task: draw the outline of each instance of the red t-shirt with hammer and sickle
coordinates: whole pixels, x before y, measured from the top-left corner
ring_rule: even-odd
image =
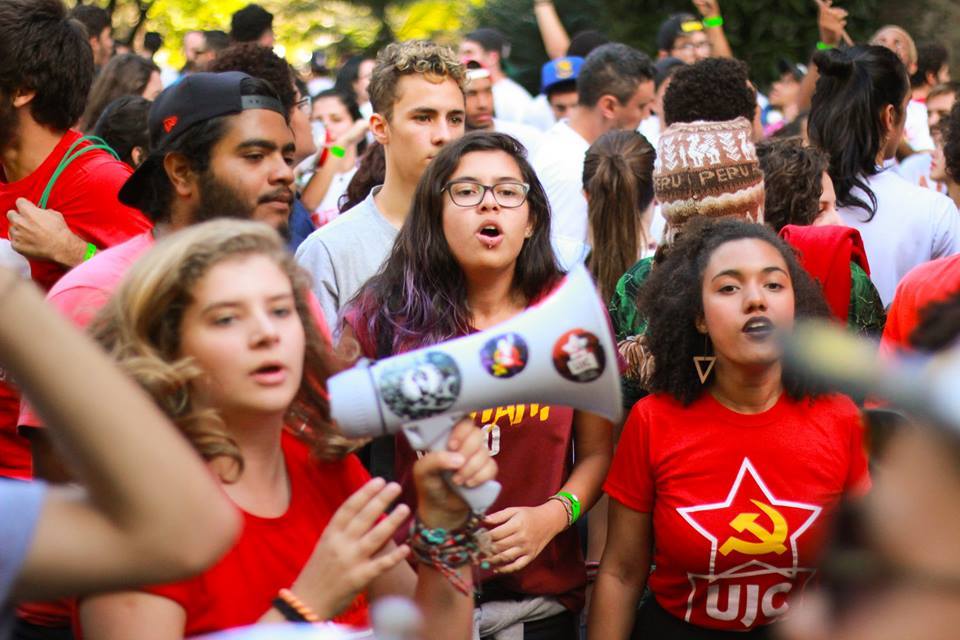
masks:
[[[846,396],[833,395],[795,402],[784,393],[773,408],[761,414],[745,415],[730,411],[706,392],[687,408],[666,394],[652,394],[636,404],[628,418],[605,487],[607,494],[628,508],[652,514],[655,568],[647,583],[661,606],[677,618],[704,628],[743,631],[769,623],[787,611],[789,598],[801,591],[813,575],[830,516],[846,492],[863,493],[870,487],[859,410]]]

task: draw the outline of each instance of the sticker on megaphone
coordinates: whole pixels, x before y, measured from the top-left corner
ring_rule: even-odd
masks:
[[[485,408],[513,404],[531,404],[566,406],[604,416],[614,422],[619,421],[622,409],[619,377],[616,365],[616,349],[606,311],[589,275],[583,267],[573,270],[551,296],[515,317],[490,329],[341,372],[328,380],[332,416],[347,437],[377,437],[403,429],[415,448],[444,449],[449,431],[461,417]],[[457,489],[479,513],[490,505],[471,501],[461,489]],[[484,492],[484,501],[493,492]]]

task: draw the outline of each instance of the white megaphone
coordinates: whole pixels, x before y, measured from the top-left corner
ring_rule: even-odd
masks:
[[[378,437],[403,429],[412,447],[419,450],[444,450],[451,428],[467,413],[495,406],[526,403],[569,406],[618,421],[621,413],[620,381],[617,354],[608,318],[588,272],[581,266],[570,272],[553,294],[516,317],[484,331],[375,362],[364,362],[327,380],[332,416],[347,437]],[[482,514],[495,500],[501,487],[496,481],[490,481],[474,488],[454,487],[475,512]]]

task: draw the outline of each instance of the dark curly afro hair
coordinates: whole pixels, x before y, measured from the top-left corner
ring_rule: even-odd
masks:
[[[829,311],[819,286],[800,265],[793,250],[765,226],[733,219],[710,220],[704,219],[691,222],[677,238],[663,262],[655,267],[641,289],[638,302],[640,313],[650,320],[645,334],[647,346],[654,359],[654,370],[648,382],[648,391],[667,393],[687,406],[695,401],[707,387],[700,382],[693,363],[693,357],[704,355],[704,336],[696,329],[696,322],[704,313],[702,290],[703,275],[710,258],[717,248],[729,242],[745,239],[761,240],[776,248],[786,263],[794,290],[796,318],[829,318]],[[783,387],[790,397],[797,400],[819,394],[822,390],[810,381],[788,370],[783,373]]]
[[[233,45],[220,52],[210,66],[209,72],[241,71],[253,77],[269,82],[278,95],[285,110],[290,112],[296,101],[296,92],[294,88],[294,77],[289,65],[284,59],[279,57],[270,49],[251,42]]]
[[[756,92],[750,83],[746,64],[738,60],[726,58],[709,58],[679,69],[674,75],[664,95],[663,106],[663,115],[666,127],[676,123],[686,123],[698,121],[720,122],[742,117],[753,123],[757,108]]]
[[[948,117],[940,124],[943,134],[945,165],[945,169],[948,176],[955,182],[960,182],[960,102],[957,102],[953,107]]]
[[[800,137],[762,141],[756,146],[761,169],[764,175],[765,193],[764,219],[777,233],[786,225],[808,226],[812,224],[818,215],[819,200],[823,193],[822,174],[828,169],[829,159],[825,153],[817,148],[804,146]]]

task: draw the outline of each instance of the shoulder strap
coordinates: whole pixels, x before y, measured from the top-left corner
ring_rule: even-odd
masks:
[[[111,154],[115,159],[120,160],[119,156],[109,145],[106,141],[99,137],[90,135],[85,135],[76,140],[69,148],[54,171],[41,196],[37,204],[38,208],[47,208],[47,202],[55,184],[60,176],[71,163],[83,154],[93,150],[102,150]],[[79,149],[76,147],[85,142],[92,143]]]

